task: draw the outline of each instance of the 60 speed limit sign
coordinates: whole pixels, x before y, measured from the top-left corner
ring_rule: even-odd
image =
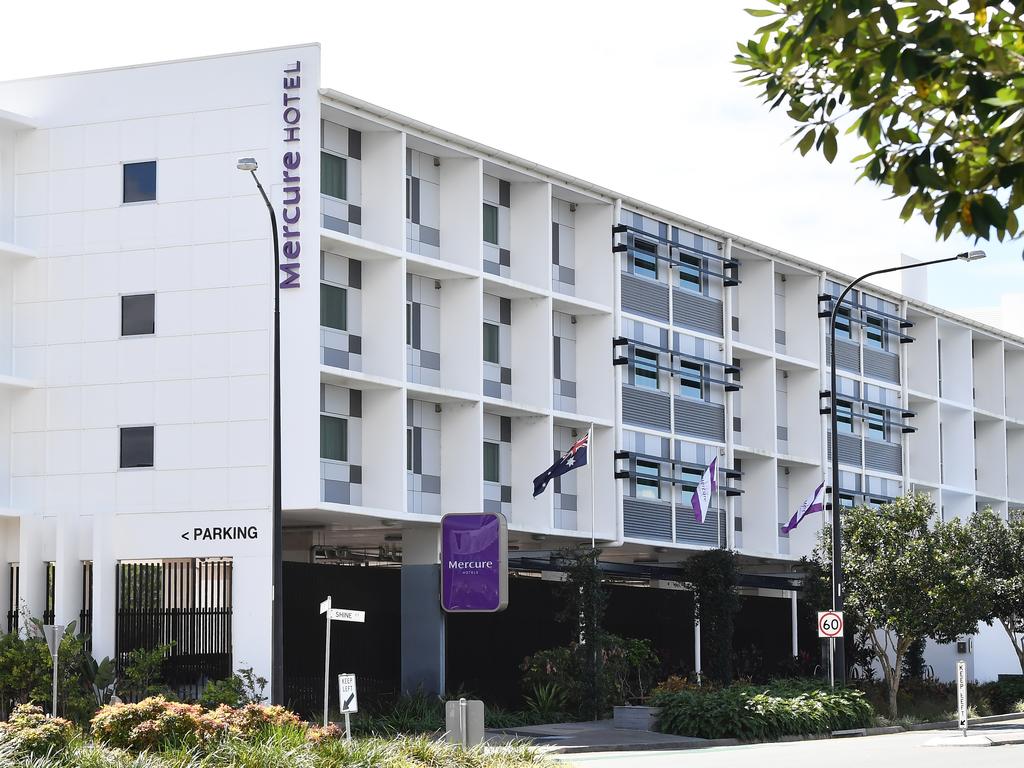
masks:
[[[843,612],[839,611],[825,611],[823,612],[818,612],[818,632],[819,638],[830,638],[843,637],[844,625]]]

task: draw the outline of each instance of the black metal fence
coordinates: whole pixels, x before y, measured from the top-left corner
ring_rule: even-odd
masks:
[[[54,562],[47,562],[45,574],[46,582],[46,587],[45,602],[42,617],[43,624],[47,625],[51,625],[55,623],[56,572]]]
[[[231,648],[232,596],[232,562],[225,560],[176,560],[160,562],[119,563],[116,572],[115,656],[119,676],[123,676],[133,651],[169,646],[161,672],[161,681],[186,698],[195,698],[206,680],[228,678],[232,672]]]
[[[7,632],[10,633],[16,631],[17,627],[20,587],[20,569],[18,563],[10,563],[10,569],[9,596],[9,608],[7,614]]]

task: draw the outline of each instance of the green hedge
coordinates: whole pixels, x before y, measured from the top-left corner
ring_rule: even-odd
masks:
[[[1024,675],[1007,676],[996,682],[985,683],[979,687],[984,695],[988,698],[993,712],[998,714],[1014,712],[1017,702],[1024,701]]]
[[[673,693],[658,693],[652,699],[653,704],[661,708],[658,725],[660,731],[677,735],[704,738],[735,738],[743,740],[770,740],[789,735],[812,734],[869,726],[873,724],[875,714],[862,692],[847,688],[833,690],[795,681],[781,681],[761,687],[743,684],[717,689],[686,690]]]

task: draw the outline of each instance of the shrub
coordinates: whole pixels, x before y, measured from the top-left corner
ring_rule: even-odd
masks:
[[[233,676],[226,679],[208,681],[200,695],[198,703],[206,709],[214,709],[221,705],[236,707],[242,702],[242,684],[240,678]]]
[[[9,722],[0,722],[0,739],[9,739],[16,744],[16,749],[38,755],[63,751],[81,732],[72,722],[62,718],[50,718],[44,715],[42,708],[31,704],[22,704],[15,707]]]
[[[758,687],[740,684],[718,689],[686,689],[675,692],[660,692],[653,697],[652,702],[661,708],[658,727],[662,732],[704,738],[737,738],[745,740],[767,740],[789,735],[821,733],[872,725],[875,713],[860,691],[847,688],[830,690],[800,681],[782,681],[777,685]]]
[[[1024,676],[1017,676],[1013,677],[1004,677],[997,681],[984,684],[980,687],[988,699],[992,709],[996,713],[1010,713],[1014,711],[1014,705],[1019,701],[1024,699]]]

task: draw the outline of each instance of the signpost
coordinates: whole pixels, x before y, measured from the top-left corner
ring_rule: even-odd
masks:
[[[351,740],[350,718],[350,714],[358,712],[358,705],[356,683],[355,675],[346,673],[338,675],[338,680],[340,711],[344,714],[345,722],[346,739]]]
[[[475,513],[471,514],[445,514],[441,521],[441,602],[445,612],[496,612],[504,610],[508,602],[508,537],[506,519],[499,513]]]
[[[332,608],[332,599],[329,595],[320,605],[320,614],[326,616],[325,647],[324,696],[323,713],[323,726],[328,725],[330,654],[331,646],[330,641],[332,621],[343,621],[365,623],[365,612],[356,610]],[[352,679],[352,689],[353,703],[355,700],[355,689],[354,676],[349,675]],[[348,713],[343,709],[346,715],[346,729],[348,732]],[[339,679],[339,690],[341,684]]]
[[[835,654],[835,639],[844,637],[844,619],[842,611],[820,611],[818,615],[818,638],[828,638],[830,645],[830,685],[834,688],[835,680],[835,666],[834,662]]]
[[[58,662],[59,648],[65,631],[65,627],[60,625],[45,625],[43,628],[44,635],[52,658],[53,669],[52,678],[52,705],[51,716],[56,718],[58,714]]]
[[[963,736],[967,737],[968,724],[967,681],[966,662],[963,660],[959,660],[956,666],[957,692],[958,716],[958,726],[962,732]]]

